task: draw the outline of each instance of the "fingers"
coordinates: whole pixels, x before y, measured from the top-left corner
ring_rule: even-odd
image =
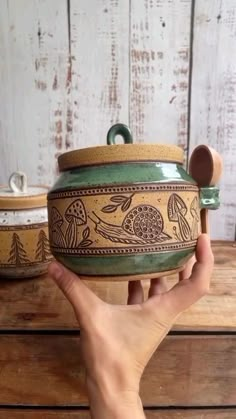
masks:
[[[58,262],[52,262],[49,266],[48,270],[49,274],[53,279],[62,291],[66,297],[72,305],[81,324],[83,323],[83,319],[91,308],[95,308],[95,305],[102,302],[79,278],[79,277],[72,272],[67,269]]]
[[[196,252],[196,257],[197,261],[194,266],[191,275],[189,279],[184,279],[174,286],[166,295],[166,300],[168,303],[169,310],[174,312],[173,314],[177,315],[186,309],[194,303],[200,298],[208,292],[210,283],[210,279],[212,274],[213,269],[214,259],[212,252],[209,238],[206,234],[202,234],[198,240]]]
[[[127,300],[128,305],[136,304],[140,304],[144,301],[144,297],[143,288],[141,282],[142,281],[129,281],[128,286],[128,302]]]
[[[155,278],[151,280],[151,284],[149,290],[148,298],[149,296],[149,298],[155,295],[162,294],[166,292],[167,290],[167,286],[166,279],[163,277],[159,277],[161,278]]]
[[[140,304],[144,302],[144,294],[142,285],[141,281],[130,281],[128,284],[128,302],[126,302],[130,305],[135,304]],[[163,278],[156,278],[151,280],[151,284],[149,290],[148,298],[158,294],[161,294],[167,291],[167,287],[166,280]]]
[[[188,279],[191,275],[193,267],[196,262],[196,259],[195,254],[187,263],[185,266],[184,270],[179,273],[179,280],[181,281],[185,279]]]

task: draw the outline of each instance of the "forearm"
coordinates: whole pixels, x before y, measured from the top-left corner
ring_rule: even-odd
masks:
[[[102,387],[91,381],[90,380],[87,384],[91,415],[92,419],[144,419],[145,417],[142,405],[141,400],[138,393],[131,391],[117,391],[111,386]]]

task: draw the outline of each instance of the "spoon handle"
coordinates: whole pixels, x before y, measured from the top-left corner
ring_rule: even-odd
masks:
[[[209,216],[208,209],[202,209],[200,214],[201,218],[201,225],[202,233],[210,234],[210,229]]]

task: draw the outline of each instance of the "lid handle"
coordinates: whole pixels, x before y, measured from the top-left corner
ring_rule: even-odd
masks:
[[[125,144],[132,144],[133,142],[133,138],[130,130],[128,126],[124,124],[120,123],[113,125],[109,130],[107,134],[107,144],[110,145],[115,144],[115,138],[117,135],[121,135],[123,138]]]
[[[27,193],[27,177],[25,173],[23,172],[18,171],[13,173],[12,173],[9,179],[9,186],[12,192],[19,193]]]

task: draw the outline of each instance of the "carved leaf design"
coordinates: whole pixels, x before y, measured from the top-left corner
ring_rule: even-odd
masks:
[[[122,195],[118,195],[111,197],[110,200],[111,201],[117,204],[115,205],[108,205],[102,208],[102,211],[106,213],[110,213],[115,212],[121,205],[121,210],[124,212],[128,210],[132,202],[132,199],[133,195],[132,195],[129,197],[128,197]]]
[[[129,198],[122,204],[121,209],[123,212],[124,212],[128,210],[132,202],[132,200],[133,199]]]
[[[113,202],[121,204],[122,203],[127,200],[127,197],[120,195],[116,196],[111,197],[110,201],[111,200]]]
[[[88,226],[85,230],[84,228],[82,235],[84,240],[85,240],[89,237],[90,233],[90,229]]]
[[[80,244],[79,246],[82,247],[87,247],[92,244],[92,241],[90,240],[83,240]]]
[[[116,211],[117,207],[116,205],[108,205],[102,208],[102,212],[107,213],[111,213]]]

